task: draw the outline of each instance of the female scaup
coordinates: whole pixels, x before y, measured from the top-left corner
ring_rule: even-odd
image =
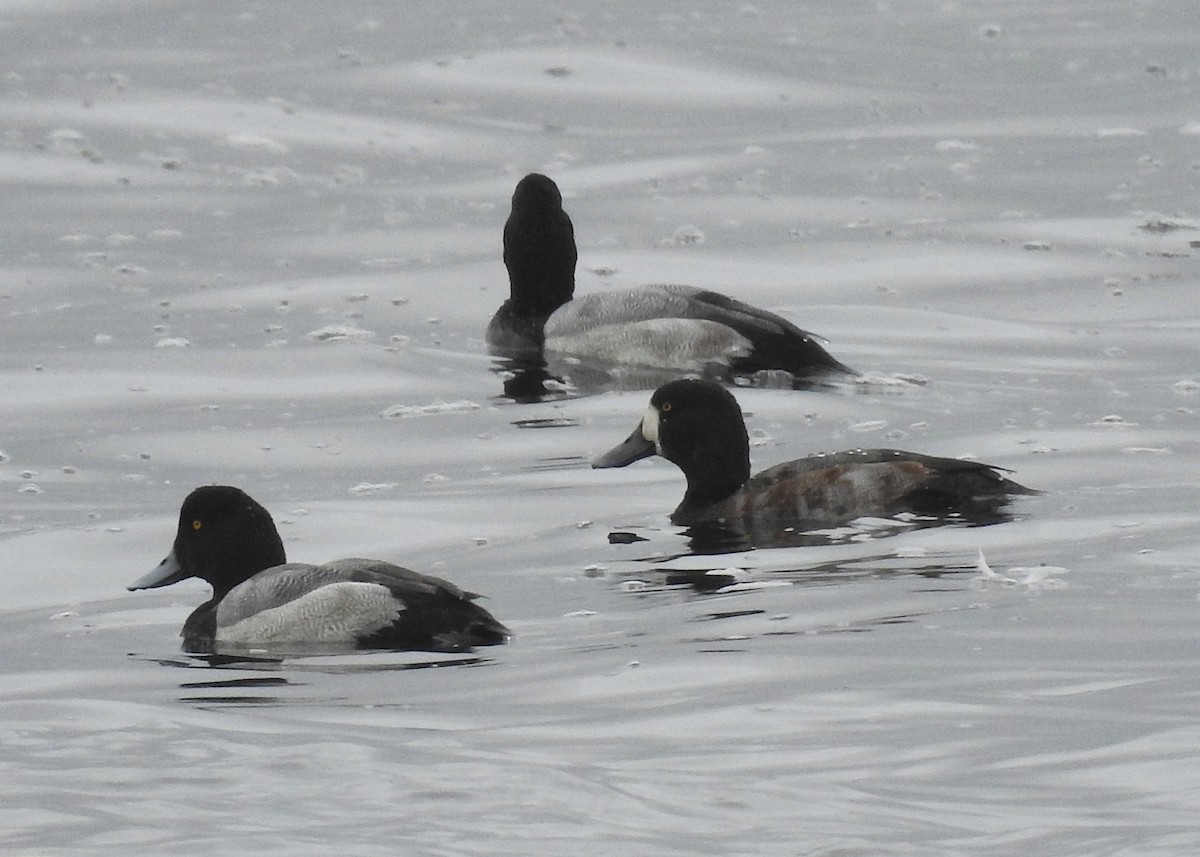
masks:
[[[764,370],[783,370],[798,385],[831,376],[859,374],[828,354],[814,336],[781,317],[716,292],[680,285],[659,285],[594,293],[573,300],[577,254],[572,221],[563,209],[561,193],[552,179],[537,173],[527,175],[517,184],[503,235],[504,261],[509,273],[511,295],[491,319],[485,336],[493,355],[519,359],[547,352],[598,366],[637,365],[648,369],[745,375]]]
[[[722,386],[704,380],[688,379],[663,384],[653,395],[645,415],[628,439],[592,462],[595,468],[621,467],[656,453],[679,466],[688,481],[684,499],[670,517],[675,525],[717,524],[745,534],[834,527],[864,516],[887,517],[904,511],[940,516],[954,513],[984,517],[1006,503],[1011,495],[1039,493],[1003,477],[997,468],[978,462],[886,449],[858,450],[812,456],[777,465],[750,477],[748,433],[736,398]]]
[[[506,643],[511,631],[471,600],[479,597],[443,580],[381,561],[365,559],[341,559],[321,565],[287,563],[282,542],[269,512],[237,487],[213,485],[196,488],[183,502],[173,549],[158,567],[129,586],[129,590],[158,588],[195,576],[210,583],[214,596],[188,616],[181,633],[186,652],[211,652],[223,647],[236,648],[289,645],[441,651],[461,651],[477,646]]]

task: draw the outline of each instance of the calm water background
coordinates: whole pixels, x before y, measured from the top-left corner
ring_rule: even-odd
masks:
[[[0,838],[7,854],[255,854],[1194,855],[1200,840],[1200,683],[1196,676],[1200,519],[1200,36],[1190,2],[1131,2],[645,4],[0,1],[0,199]],[[758,468],[816,451],[877,444],[990,460],[1046,494],[1018,501],[1013,523],[876,537],[860,532],[830,546],[695,557],[665,518],[683,491],[679,472],[661,460],[595,473],[585,460],[627,435],[649,395],[631,391],[518,406],[504,401],[481,336],[507,289],[499,238],[513,184],[532,169],[559,180],[580,241],[579,292],[665,280],[716,288],[779,311],[829,338],[831,351],[875,380],[825,393],[742,390]],[[462,659],[376,654],[217,667],[178,654],[178,626],[206,592],[199,582],[136,595],[123,588],[167,553],[181,497],[208,481],[239,484],[274,511],[293,559],[377,555],[487,593],[487,606],[518,633],[513,645]],[[715,595],[665,583],[674,570],[734,569],[739,584]],[[647,542],[608,545],[611,529],[636,530]]]

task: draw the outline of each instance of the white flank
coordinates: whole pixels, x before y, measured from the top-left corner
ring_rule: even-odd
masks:
[[[392,623],[404,606],[386,587],[377,584],[356,582],[341,582],[320,587],[283,605],[261,611],[227,626],[223,626],[219,606],[217,618],[217,642],[245,645],[286,642],[327,643],[351,642],[360,636],[371,633]]]

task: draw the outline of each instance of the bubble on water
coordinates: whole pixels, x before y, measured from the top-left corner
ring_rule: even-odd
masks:
[[[192,343],[188,339],[180,337],[164,337],[156,342],[154,347],[158,349],[177,348],[186,348],[191,347]]]
[[[701,244],[705,242],[706,238],[704,233],[696,226],[692,224],[684,224],[675,229],[671,236],[660,242],[661,244],[668,245],[684,246]]]
[[[372,331],[348,325],[333,324],[308,332],[309,338],[320,343],[349,341],[354,342],[365,342],[375,339],[376,333]]]
[[[859,387],[870,388],[874,391],[886,392],[890,389],[897,390],[910,386],[924,386],[928,384],[928,377],[913,373],[896,373],[889,375],[870,371],[854,378],[853,383]]]
[[[399,483],[373,483],[363,482],[355,485],[348,489],[348,493],[357,496],[383,493],[397,488]]]
[[[65,128],[59,128],[47,135],[46,146],[56,154],[80,156],[93,163],[103,163],[103,158],[83,134],[73,129]]]
[[[974,151],[979,149],[978,144],[963,141],[954,139],[938,141],[934,146],[935,151],[940,152],[951,152]]]
[[[863,433],[880,431],[886,428],[888,424],[885,420],[869,420],[851,424],[847,427],[850,431],[858,433]]]
[[[1092,425],[1105,426],[1137,427],[1138,423],[1126,421],[1124,417],[1116,414],[1110,414],[1102,417],[1098,420],[1090,424]]]
[[[393,405],[382,412],[381,416],[388,418],[409,418],[451,413],[462,413],[481,409],[481,404],[465,399],[452,401],[438,401],[424,405]]]
[[[773,435],[761,428],[754,428],[749,431],[749,442],[751,447],[761,447],[769,445],[775,439]]]
[[[243,150],[277,154],[285,154],[290,150],[286,145],[272,138],[264,136],[251,134],[235,134],[226,135],[225,142],[229,146]]]

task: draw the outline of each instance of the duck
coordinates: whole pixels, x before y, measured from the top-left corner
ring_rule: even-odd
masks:
[[[593,293],[574,298],[577,255],[572,219],[563,208],[561,191],[550,177],[532,172],[517,182],[503,233],[503,259],[509,275],[510,295],[490,320],[485,337],[493,356],[518,360],[549,355],[576,367],[635,367],[669,373],[660,380],[691,372],[726,380],[780,371],[791,386],[806,386],[839,376],[852,377],[860,374],[828,354],[816,336],[778,315],[717,292],[679,284],[662,284]]]
[[[751,477],[748,434],[739,404],[728,388],[704,379],[681,379],[662,385],[653,394],[646,412],[627,439],[593,460],[592,468],[618,468],[656,454],[681,468],[688,483],[683,499],[669,518],[674,525],[714,524],[755,539],[784,531],[795,532],[841,526],[861,517],[890,517],[906,512],[942,518],[955,515],[987,521],[1014,496],[1041,493],[1004,477],[1005,469],[972,460],[940,457],[892,449],[860,449],[810,456],[775,465]]]
[[[212,585],[213,597],[190,613],[181,630],[184,651],[202,653],[252,648],[317,647],[455,652],[508,642],[512,632],[473,601],[479,597],[446,581],[383,561],[357,558],[340,559],[320,565],[289,563],[271,513],[241,489],[224,484],[196,487],[183,501],[172,550],[157,567],[128,586],[129,591],[160,588],[195,576]]]

